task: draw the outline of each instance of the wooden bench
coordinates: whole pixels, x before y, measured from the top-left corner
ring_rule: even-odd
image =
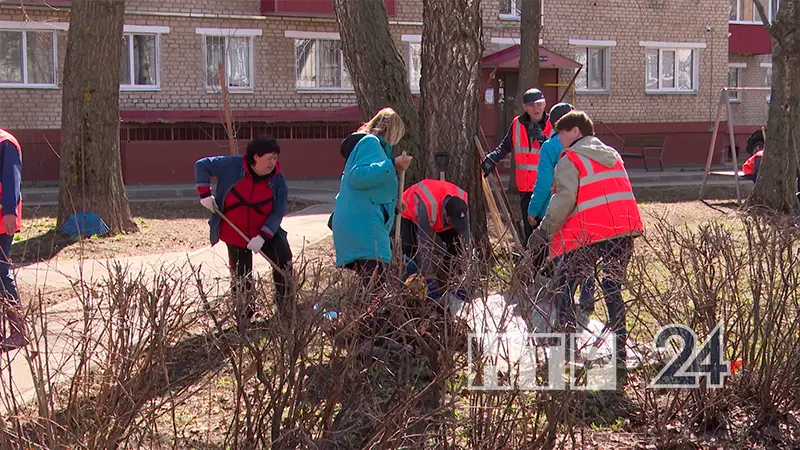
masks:
[[[658,159],[660,170],[663,171],[663,154],[666,147],[666,135],[634,135],[625,139],[623,143],[623,147],[619,154],[624,158],[643,158],[646,171],[649,171],[647,159]],[[628,149],[636,149],[639,151],[631,151]]]

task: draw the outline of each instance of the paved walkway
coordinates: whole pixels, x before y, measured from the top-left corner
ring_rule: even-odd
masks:
[[[47,331],[38,340],[41,349],[37,352],[36,342],[23,349],[6,353],[0,363],[0,381],[5,386],[13,386],[14,402],[8,388],[0,389],[0,413],[8,413],[10,404],[29,402],[36,398],[34,376],[51,379],[57,382],[69,380],[73,376],[82,344],[79,339],[88,320],[92,341],[93,362],[100,361],[103,356],[103,343],[101,339],[107,330],[101,329],[105,305],[94,304],[90,311],[75,299],[52,306],[45,311],[43,324]],[[116,263],[132,276],[142,275],[149,280],[157,274],[169,274],[177,279],[188,278],[193,267],[198,269],[211,297],[226,292],[228,276],[227,252],[223,243],[202,250],[106,260],[63,261],[43,262],[19,269],[16,274],[18,285],[45,286],[49,288],[65,288],[82,280],[89,284],[103,282]],[[310,207],[286,217],[282,225],[287,232],[291,248],[296,258],[305,249],[331,235],[326,223],[334,205],[326,203]],[[270,271],[269,263],[263,258],[255,257],[253,266],[257,272]],[[194,286],[188,283],[185,291],[175,294],[186,298],[198,298]],[[47,350],[44,354],[45,338]]]
[[[633,187],[671,187],[694,186],[698,188],[702,184],[704,167],[689,166],[685,167],[665,167],[665,171],[646,171],[640,168],[633,168],[628,171]],[[131,202],[196,200],[198,196],[194,184],[159,184],[157,185],[127,185],[126,191]],[[340,178],[302,179],[291,179],[287,180],[291,196],[321,202],[333,202],[339,188]],[[26,205],[57,205],[58,191],[57,187],[43,187],[37,188],[23,187],[23,195]],[[708,180],[709,185],[724,185],[733,186],[733,176],[711,176]],[[731,166],[714,166],[713,171],[731,171]],[[503,177],[504,186],[508,187],[508,174]],[[742,183],[752,183],[743,180]]]

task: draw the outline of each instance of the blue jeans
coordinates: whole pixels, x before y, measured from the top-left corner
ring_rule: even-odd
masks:
[[[578,284],[594,277],[594,273],[598,262],[602,262],[602,276],[601,283],[609,318],[608,328],[616,333],[617,360],[624,360],[626,356],[625,345],[627,339],[626,318],[626,309],[622,297],[622,285],[633,250],[633,237],[622,237],[596,243],[577,249],[554,260],[558,277],[558,290],[554,300],[558,313],[560,325],[566,326],[569,333],[576,329],[576,317],[573,301],[575,289]]]
[[[2,291],[0,291],[0,296],[7,301],[11,306],[19,306],[19,298],[15,282],[11,273],[10,257],[13,240],[14,235],[4,234],[0,234],[0,277],[2,280]]]

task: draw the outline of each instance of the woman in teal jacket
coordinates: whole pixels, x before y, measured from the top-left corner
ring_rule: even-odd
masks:
[[[336,202],[332,225],[337,267],[344,267],[358,272],[366,282],[377,268],[380,280],[392,256],[390,233],[394,223],[398,198],[398,171],[407,169],[412,158],[408,156],[392,157],[392,149],[404,135],[405,129],[401,119],[392,108],[384,108],[357,131],[364,134],[351,151],[346,162]]]

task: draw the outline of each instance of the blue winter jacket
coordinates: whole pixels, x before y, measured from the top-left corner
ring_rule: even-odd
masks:
[[[198,188],[211,186],[211,177],[218,177],[217,185],[213,193],[218,209],[223,210],[225,199],[230,191],[245,175],[244,171],[243,156],[230,155],[232,156],[217,156],[201,158],[195,162],[195,181]],[[269,182],[274,198],[272,211],[266,220],[263,229],[268,231],[271,235],[277,234],[286,211],[288,202],[288,187],[283,173],[279,171]],[[221,217],[217,214],[213,214],[209,220],[211,245],[215,245],[219,241]]]
[[[552,195],[552,190],[555,167],[563,150],[563,147],[558,139],[558,133],[555,133],[541,146],[537,177],[532,196],[528,208],[528,215],[540,219],[544,217]]]
[[[388,264],[392,258],[390,234],[395,218],[395,210],[398,197],[398,180],[392,156],[392,148],[382,138],[367,134],[355,145],[346,162],[336,202],[332,223],[334,245],[336,253],[336,266],[341,267],[357,260],[377,260]]]

